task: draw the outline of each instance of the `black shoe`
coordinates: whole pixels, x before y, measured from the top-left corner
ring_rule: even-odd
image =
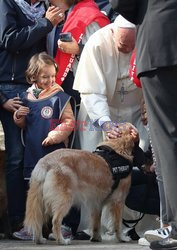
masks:
[[[75,234],[73,240],[90,240],[91,236],[90,238],[90,235],[89,235],[83,231],[79,232],[77,232],[76,235]]]
[[[156,250],[172,250],[177,249],[177,239],[168,238],[168,239],[160,241],[155,241],[151,242],[150,247],[151,249]]]

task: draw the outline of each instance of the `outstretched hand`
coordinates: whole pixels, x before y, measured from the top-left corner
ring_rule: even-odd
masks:
[[[105,122],[102,126],[102,128],[105,134],[107,140],[108,139],[115,139],[119,137],[121,137],[123,131],[129,130],[129,132],[132,137],[135,143],[139,141],[139,135],[138,131],[135,126],[134,126],[130,123],[114,123],[110,121],[107,122]]]
[[[119,137],[121,137],[121,133],[122,133],[119,129],[116,123],[110,122],[112,121],[108,121],[104,123],[103,122],[102,128],[105,134],[106,139],[115,139]]]

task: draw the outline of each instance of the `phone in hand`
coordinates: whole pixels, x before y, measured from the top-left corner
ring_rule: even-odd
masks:
[[[72,36],[70,32],[62,32],[64,33],[60,33],[59,38],[61,41],[66,42],[71,42],[72,40]]]

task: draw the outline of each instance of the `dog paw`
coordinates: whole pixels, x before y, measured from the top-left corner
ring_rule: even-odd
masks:
[[[57,244],[60,245],[70,245],[71,243],[71,239],[70,238],[64,239],[65,238],[62,239],[57,241]]]
[[[41,244],[46,244],[47,241],[46,238],[42,237],[40,239]]]
[[[39,238],[34,239],[34,242],[37,244],[46,244],[47,240],[45,238],[41,237]]]

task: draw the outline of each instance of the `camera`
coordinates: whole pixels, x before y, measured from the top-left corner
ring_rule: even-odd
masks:
[[[59,38],[61,41],[66,42],[71,42],[72,40],[72,36],[70,32],[62,32],[64,33],[60,33]]]

